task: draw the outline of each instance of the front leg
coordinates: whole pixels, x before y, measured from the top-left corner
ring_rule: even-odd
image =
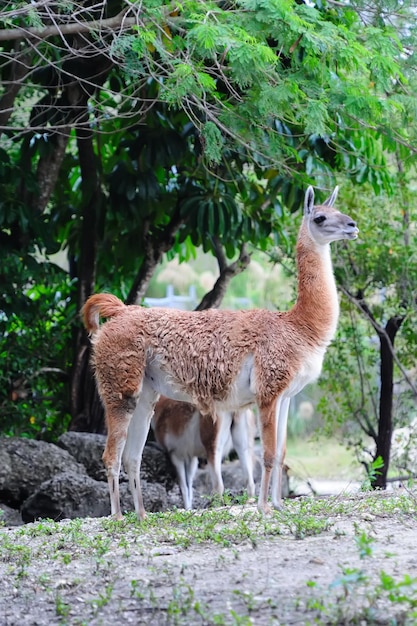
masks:
[[[259,407],[259,413],[260,429],[263,452],[263,459],[262,474],[258,502],[258,510],[264,514],[269,514],[271,509],[268,503],[268,498],[271,474],[275,464],[276,452],[276,438],[277,434],[276,423],[277,419],[276,412],[277,401],[275,400],[267,406]]]
[[[206,415],[201,414],[200,421],[200,437],[206,452],[208,466],[213,492],[222,495],[224,491],[224,487],[221,468],[223,447],[222,431],[227,425],[227,414],[220,413],[217,415],[214,413]]]
[[[282,485],[283,469],[286,452],[287,426],[290,398],[283,398],[277,405],[277,451],[276,460],[272,477],[272,501],[275,509],[282,509]]]

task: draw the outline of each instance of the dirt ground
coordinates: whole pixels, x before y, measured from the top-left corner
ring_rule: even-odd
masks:
[[[415,494],[401,492],[393,494],[370,494],[288,502],[283,513],[279,512],[266,519],[258,515],[254,502],[201,511],[152,514],[141,525],[129,514],[121,524],[108,519],[65,520],[58,523],[41,521],[18,528],[0,529],[0,626],[105,625],[225,624],[229,625],[388,624],[417,624],[417,507]]]

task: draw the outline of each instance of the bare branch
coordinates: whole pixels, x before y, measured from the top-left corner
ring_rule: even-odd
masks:
[[[412,382],[404,368],[399,360],[392,344],[392,342],[385,328],[379,325],[374,318],[365,303],[357,298],[344,287],[340,285],[339,287],[342,292],[361,312],[364,316],[371,324],[379,336],[383,336],[392,354],[394,361],[401,372],[403,376],[416,398],[417,398],[417,386]]]
[[[180,227],[184,220],[180,211],[180,203],[177,201],[177,205],[169,222],[163,229],[151,234],[145,228],[145,233],[143,238],[142,247],[144,253],[142,262],[139,270],[133,282],[129,293],[126,299],[126,304],[139,304],[144,296],[154,272],[164,253],[168,251],[172,246],[175,234]]]
[[[245,244],[242,244],[238,259],[234,262],[228,265],[227,264],[223,249],[218,239],[214,241],[216,256],[218,260],[220,270],[220,274],[212,290],[205,295],[195,310],[199,311],[211,308],[215,308],[219,307],[223,299],[228,286],[233,277],[244,271],[250,262],[250,256],[247,251]]]
[[[76,22],[60,25],[56,24],[47,26],[44,28],[31,27],[25,28],[18,25],[11,29],[6,29],[0,30],[0,41],[10,41],[22,39],[37,39],[42,40],[52,36],[57,36],[106,30],[110,31],[122,25],[124,29],[128,29],[132,26],[137,24],[137,17],[125,18],[126,9],[117,15],[110,18],[98,20],[92,20],[88,22]]]

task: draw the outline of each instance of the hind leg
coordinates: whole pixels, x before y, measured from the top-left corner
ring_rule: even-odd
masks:
[[[123,461],[124,467],[128,475],[130,488],[134,502],[135,510],[139,519],[143,519],[146,515],[144,506],[140,480],[140,471],[143,449],[145,445],[155,404],[158,399],[159,395],[155,390],[144,382],[137,404],[128,428],[126,442],[123,452]]]
[[[254,466],[254,432],[253,415],[250,409],[238,411],[234,416],[231,432],[232,436],[233,446],[237,453],[241,464],[243,473],[246,478],[247,492],[249,497],[255,496],[255,485],[253,476]]]
[[[120,402],[115,402],[113,397],[111,402],[104,401],[106,412],[106,421],[108,433],[105,447],[102,458],[106,469],[109,490],[111,509],[111,515],[118,520],[122,519],[122,515],[120,505],[119,480],[122,456],[126,441],[129,425],[136,403],[136,397],[132,396],[121,398]]]
[[[201,415],[200,430],[201,440],[206,451],[209,473],[212,485],[212,491],[222,496],[224,489],[221,467],[223,450],[228,436],[230,432],[231,415],[226,412],[222,412],[217,415]]]
[[[192,507],[193,493],[193,482],[198,465],[198,457],[186,458],[178,456],[174,453],[171,454],[171,459],[176,469],[179,484],[185,509],[189,511]]]
[[[198,457],[192,457],[191,459],[187,459],[185,463],[185,468],[186,476],[188,491],[189,505],[189,509],[193,508],[192,507],[193,501],[193,484],[194,480],[198,467]]]

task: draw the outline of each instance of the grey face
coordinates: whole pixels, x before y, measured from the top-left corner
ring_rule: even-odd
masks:
[[[315,242],[323,245],[337,240],[346,239],[356,239],[358,235],[359,231],[354,220],[349,216],[340,212],[332,207],[337,197],[338,187],[336,187],[332,194],[322,205],[314,206],[314,191],[310,186],[306,193],[304,205],[304,215],[307,222],[309,233]]]

